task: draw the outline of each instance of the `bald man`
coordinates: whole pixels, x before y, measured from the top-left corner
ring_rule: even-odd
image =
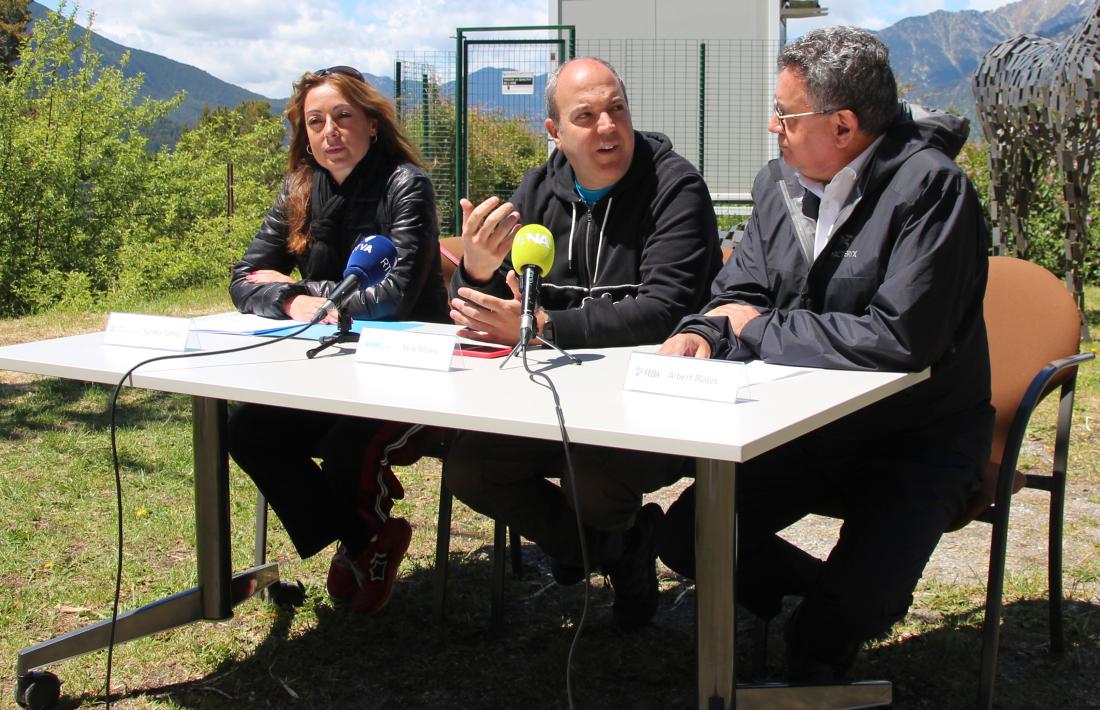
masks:
[[[550,228],[556,243],[555,261],[542,282],[536,319],[538,334],[564,348],[628,346],[662,342],[680,319],[706,303],[709,283],[722,263],[713,204],[700,172],[674,151],[666,135],[634,131],[625,85],[612,66],[590,56],[565,62],[548,81],[546,128],[557,148],[544,165],[530,171],[507,203],[494,196],[478,205],[462,200],[464,257],[452,280],[451,318],[463,327],[462,336],[509,345],[518,340],[521,307],[517,281],[508,257],[513,235],[521,224],[538,223]],[[592,564],[607,573],[615,592],[614,617],[623,628],[639,627],[654,617],[658,604],[653,533],[663,513],[658,505],[641,506],[642,495],[679,479],[684,465],[682,458],[580,445],[571,447],[576,500],[569,485],[557,486],[546,479],[562,477],[566,465],[561,443],[470,432],[460,436],[443,465],[445,481],[455,495],[476,510],[504,522],[535,543],[551,558],[555,580],[566,585],[584,578],[575,510],[579,507]]]

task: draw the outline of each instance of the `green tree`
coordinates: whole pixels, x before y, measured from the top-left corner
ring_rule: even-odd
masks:
[[[118,287],[124,295],[175,289],[201,283],[228,282],[229,267],[241,256],[277,191],[285,171],[284,125],[281,117],[272,115],[267,102],[245,102],[237,107],[206,110],[195,128],[183,132],[173,150],[161,150],[150,168],[150,190],[146,210],[134,232],[142,237],[126,241]],[[232,215],[228,199],[229,166],[232,165]]]
[[[10,72],[12,65],[17,58],[24,38],[24,33],[31,16],[29,12],[29,0],[0,0],[0,78],[6,77]]]
[[[526,171],[546,160],[547,148],[545,133],[531,129],[523,118],[503,116],[499,113],[474,109],[469,113],[467,149],[468,169],[467,197],[476,202],[495,194],[507,199],[519,184]],[[457,207],[454,203],[455,157],[454,103],[441,97],[437,87],[430,83],[426,101],[421,101],[415,108],[399,113],[399,119],[410,140],[420,148],[435,189],[441,228],[445,232],[452,228]]]
[[[111,287],[120,268],[119,256],[146,201],[149,162],[142,131],[177,105],[182,96],[167,102],[140,98],[141,77],[125,78],[121,66],[102,66],[100,56],[91,49],[91,28],[79,39],[71,39],[75,14],[64,16],[65,5],[35,24],[6,83],[0,85],[0,316],[23,314],[61,300],[81,304],[97,299]]]
[[[541,164],[546,158],[546,139],[544,133],[536,133],[527,126],[524,119],[519,117],[509,118],[495,113],[472,110],[469,119],[469,138],[470,154],[468,191],[470,199],[476,202],[495,194],[506,200],[519,184],[524,174],[531,168]]]

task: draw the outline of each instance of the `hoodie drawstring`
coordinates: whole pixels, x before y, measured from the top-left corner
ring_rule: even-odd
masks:
[[[613,198],[609,197],[607,206],[605,209],[605,215],[600,227],[595,267],[592,273],[592,286],[595,286],[598,276],[603,243],[604,243],[604,230],[610,214]]]
[[[569,240],[568,253],[568,264],[571,271],[575,269],[575,265],[573,257],[573,247],[576,217],[576,202],[571,203],[572,211]]]

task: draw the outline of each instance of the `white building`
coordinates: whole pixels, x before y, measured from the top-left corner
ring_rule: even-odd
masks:
[[[677,151],[700,167],[717,203],[747,202],[753,178],[766,161],[777,154],[774,137],[767,132],[775,78],[775,56],[786,40],[786,20],[826,14],[816,0],[549,0],[549,23],[576,26],[576,55],[597,55],[618,68],[627,86],[636,129],[657,130],[670,136]]]

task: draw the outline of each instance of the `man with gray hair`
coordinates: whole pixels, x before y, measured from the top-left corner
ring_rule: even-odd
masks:
[[[916,585],[934,548],[978,488],[990,452],[993,418],[988,350],[982,310],[990,237],[974,187],[953,160],[969,132],[966,120],[899,104],[886,47],[870,33],[845,26],[810,32],[781,51],[770,129],[783,155],[760,171],[753,187],[754,207],[741,244],[712,284],[712,300],[699,315],[686,317],[661,348],[662,353],[703,358],[758,359],[777,364],[859,370],[932,371],[928,380],[743,464],[738,470],[738,601],[764,619],[779,613],[784,595],[804,597],[784,627],[790,680],[827,683],[843,677],[863,642],[887,632],[907,612]],[[667,512],[658,546],[666,565],[693,577],[693,486]],[[783,540],[776,533],[811,512],[844,520],[836,546],[824,562]]]

